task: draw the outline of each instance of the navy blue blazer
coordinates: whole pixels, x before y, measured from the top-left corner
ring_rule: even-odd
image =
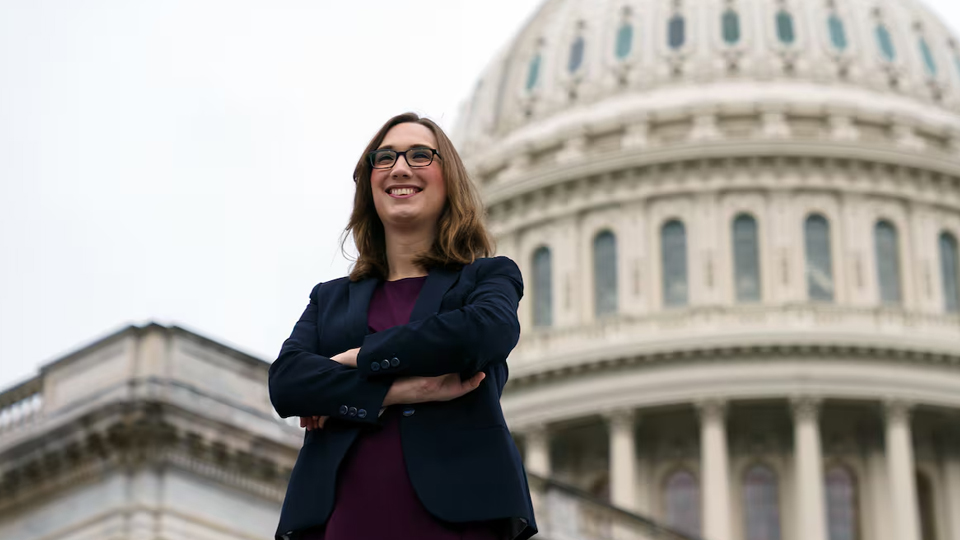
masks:
[[[518,341],[520,329],[516,312],[523,288],[521,274],[515,262],[505,257],[481,258],[459,270],[431,269],[407,324],[368,335],[367,312],[378,279],[371,278],[352,283],[346,277],[314,286],[309,304],[269,370],[269,394],[274,407],[281,417],[329,416],[322,430],[308,430],[289,482],[276,535],[277,540],[296,537],[298,531],[325,524],[333,508],[337,469],[364,424],[378,424],[381,405],[394,378],[459,373],[463,379],[482,371],[487,375],[476,390],[454,400],[406,405],[401,420],[401,441],[410,481],[427,511],[447,522],[504,520],[513,539],[524,540],[537,533],[524,466],[506,424],[498,401],[508,377],[506,358]],[[329,357],[360,346],[356,368],[343,366]]]

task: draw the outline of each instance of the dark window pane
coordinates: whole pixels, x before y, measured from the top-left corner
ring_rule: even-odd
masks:
[[[938,71],[937,65],[930,48],[925,39],[921,38],[919,44],[920,49],[927,71],[931,76],[935,76]]]
[[[539,70],[541,59],[541,57],[538,53],[531,61],[529,65],[526,84],[526,89],[530,90],[534,88],[538,82]]]
[[[534,254],[533,261],[534,273],[534,326],[550,326],[552,322],[552,280],[551,253],[548,247],[541,247]]]
[[[890,32],[883,24],[877,26],[876,33],[877,40],[882,54],[886,60],[892,61],[896,58],[896,53]]]
[[[724,41],[728,44],[732,45],[739,42],[741,37],[740,30],[740,21],[738,13],[732,10],[728,10],[723,14],[722,21],[722,32]]]
[[[832,43],[835,48],[841,51],[845,50],[848,46],[844,23],[837,15],[832,15],[828,22],[831,40]]]
[[[616,313],[618,305],[617,298],[617,262],[616,239],[612,232],[607,231],[597,235],[594,241],[594,269],[595,291],[595,314],[599,316]]]
[[[899,262],[899,252],[897,232],[893,225],[885,221],[879,221],[875,228],[876,261],[881,302],[885,304],[899,304],[901,300]]]
[[[688,471],[683,470],[672,473],[664,485],[664,511],[666,525],[682,533],[695,537],[699,537],[701,532],[700,496],[700,489],[696,478]]]
[[[668,43],[671,48],[678,49],[684,45],[685,41],[685,20],[683,16],[679,15],[676,15],[670,19],[668,26]]]
[[[740,215],[734,220],[733,227],[734,273],[736,296],[737,302],[758,302],[761,298],[761,291],[758,238],[758,229],[755,219],[747,215]]]
[[[667,223],[661,229],[661,253],[663,285],[664,306],[682,306],[688,303],[687,254],[685,228],[682,222],[674,220]]]
[[[827,513],[829,540],[858,540],[858,526],[857,485],[851,472],[846,467],[834,466],[827,471],[825,481],[825,493]]]
[[[620,28],[617,34],[616,45],[616,56],[621,59],[626,58],[630,53],[632,49],[633,35],[633,26],[628,23],[624,23]]]
[[[916,477],[917,501],[918,502],[921,536],[921,540],[937,540],[937,524],[935,511],[935,507],[937,503],[934,494],[933,487],[928,477],[924,474],[917,472]]]
[[[779,498],[777,478],[773,471],[765,466],[757,465],[750,468],[745,475],[744,482],[743,502],[746,536],[746,540],[780,540],[781,536],[779,509]]]
[[[784,11],[780,11],[777,15],[777,19],[776,21],[778,37],[783,44],[792,44],[795,40],[794,22],[791,13]]]
[[[822,215],[812,215],[806,220],[805,227],[806,276],[808,287],[808,295],[811,300],[832,301],[834,297],[834,283],[832,273],[832,260],[829,223]]]
[[[578,37],[571,46],[568,62],[568,69],[571,73],[575,72],[579,69],[583,61],[585,43],[583,37]]]
[[[944,233],[940,237],[939,246],[945,310],[948,312],[953,313],[960,311],[960,276],[958,274],[958,246],[956,238],[952,234]]]

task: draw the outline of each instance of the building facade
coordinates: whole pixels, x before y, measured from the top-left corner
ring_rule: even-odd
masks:
[[[520,309],[523,337],[510,359],[511,379],[503,397],[504,412],[523,449],[529,472],[566,482],[686,533],[713,540],[960,540],[960,171],[960,46],[941,21],[914,0],[547,0],[483,73],[461,114],[454,137],[484,195],[500,252],[518,261],[527,283]]]
[[[273,538],[288,477],[301,445],[303,430],[277,418],[268,399],[267,380],[268,363],[182,329],[153,324],[123,329],[43,367],[35,377],[0,393],[0,540],[265,540]]]

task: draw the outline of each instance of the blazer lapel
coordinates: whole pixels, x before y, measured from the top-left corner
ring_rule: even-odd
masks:
[[[459,276],[459,271],[440,268],[435,268],[430,270],[412,311],[409,321],[421,320],[438,313],[443,296],[456,281]]]
[[[346,337],[349,343],[360,343],[368,333],[368,312],[370,301],[380,279],[374,278],[368,278],[355,282],[349,282],[349,303],[345,321]]]

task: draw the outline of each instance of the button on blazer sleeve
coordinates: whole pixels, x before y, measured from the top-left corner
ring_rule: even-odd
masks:
[[[459,373],[469,376],[483,370],[490,362],[503,361],[519,341],[520,327],[517,315],[518,304],[523,292],[522,276],[515,262],[506,257],[478,260],[476,287],[466,298],[462,308],[445,312],[366,336],[358,356],[358,371],[367,379],[378,379],[387,376],[435,376],[451,373]],[[371,370],[374,360],[391,362],[396,357],[398,365],[387,370]]]
[[[354,422],[378,424],[378,413],[393,380],[368,381],[362,378],[357,370],[343,365],[317,353],[319,348],[317,327],[319,284],[311,292],[309,303],[287,340],[283,343],[279,356],[269,369],[269,393],[272,404],[281,417],[302,416],[327,416]],[[363,415],[349,413],[363,409]]]

